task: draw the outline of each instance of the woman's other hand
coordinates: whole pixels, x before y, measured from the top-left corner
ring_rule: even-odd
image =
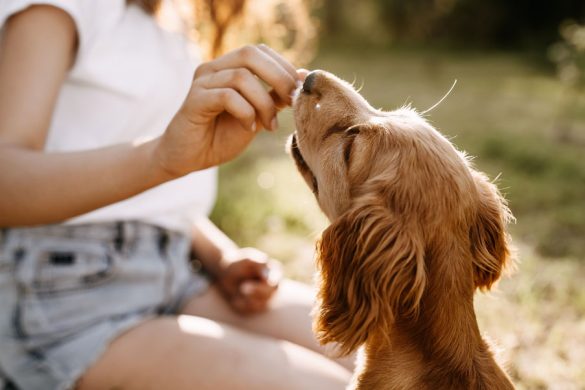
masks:
[[[286,59],[265,45],[243,47],[201,65],[196,70],[191,89],[183,105],[172,121],[157,145],[156,155],[159,163],[165,172],[173,176],[180,176],[195,170],[206,168],[231,160],[244,150],[261,128],[275,130],[278,126],[276,117],[279,109],[291,103],[291,94],[302,77]],[[268,85],[269,91],[263,84]]]
[[[282,275],[282,271],[278,262],[269,259],[268,255],[254,248],[245,248],[232,251],[227,255],[222,269],[216,276],[216,283],[232,308],[240,314],[247,315],[263,312],[267,309],[270,299],[276,291]]]

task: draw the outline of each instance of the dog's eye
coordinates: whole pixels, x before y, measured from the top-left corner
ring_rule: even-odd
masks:
[[[345,132],[346,140],[347,138],[346,142],[344,146],[344,159],[346,166],[349,166],[349,164],[351,157],[351,153],[354,141],[357,135],[359,134],[360,130],[358,127],[354,127],[349,129]]]
[[[348,125],[341,123],[336,123],[326,131],[323,135],[322,140],[324,141],[331,136],[335,134],[345,133],[348,129]]]
[[[344,149],[344,158],[346,165],[349,165],[349,163],[351,156],[351,152],[354,138],[353,137],[345,144]]]

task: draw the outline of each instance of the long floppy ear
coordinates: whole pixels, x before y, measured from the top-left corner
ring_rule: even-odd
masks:
[[[397,316],[416,316],[426,282],[424,259],[424,245],[417,231],[403,224],[386,207],[375,205],[366,205],[347,212],[325,230],[318,245],[317,264],[320,272],[319,301],[318,313],[314,326],[318,338],[321,343],[338,342],[341,355],[349,354],[363,344],[369,336],[375,334],[386,336],[385,332]]]
[[[474,281],[476,287],[485,290],[489,289],[507,267],[512,265],[510,239],[506,231],[506,225],[513,217],[504,199],[494,184],[490,182],[486,176],[478,172],[473,172],[473,177],[479,193],[479,203],[476,218],[470,230],[471,249],[473,258]]]

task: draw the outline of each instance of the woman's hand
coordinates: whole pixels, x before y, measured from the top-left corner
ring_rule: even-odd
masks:
[[[240,314],[248,315],[265,311],[271,298],[276,291],[282,274],[279,264],[275,260],[269,261],[268,255],[254,248],[244,248],[233,251],[225,260],[225,265],[216,276],[217,285],[232,308]]]
[[[280,55],[265,45],[246,46],[209,62],[204,63],[196,70],[191,89],[183,105],[172,121],[157,146],[156,153],[157,159],[162,168],[172,176],[180,176],[195,170],[207,168],[233,159],[248,145],[261,127],[271,130],[278,128],[276,116],[279,109],[291,103],[291,95],[301,77],[293,66]],[[270,92],[263,86],[263,82],[271,88]]]

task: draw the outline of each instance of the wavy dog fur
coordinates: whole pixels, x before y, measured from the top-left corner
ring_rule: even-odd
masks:
[[[326,72],[317,71],[310,75],[295,101],[296,132],[290,137],[289,148],[299,170],[332,224],[324,231],[318,245],[317,263],[319,274],[318,307],[314,327],[320,343],[338,343],[341,354],[349,354],[361,347],[361,362],[354,376],[353,389],[513,389],[512,383],[494,359],[489,347],[480,335],[473,306],[473,296],[476,289],[488,290],[511,263],[510,246],[506,225],[512,217],[503,197],[485,175],[473,169],[468,158],[410,108],[387,112],[374,109],[348,84]]]

